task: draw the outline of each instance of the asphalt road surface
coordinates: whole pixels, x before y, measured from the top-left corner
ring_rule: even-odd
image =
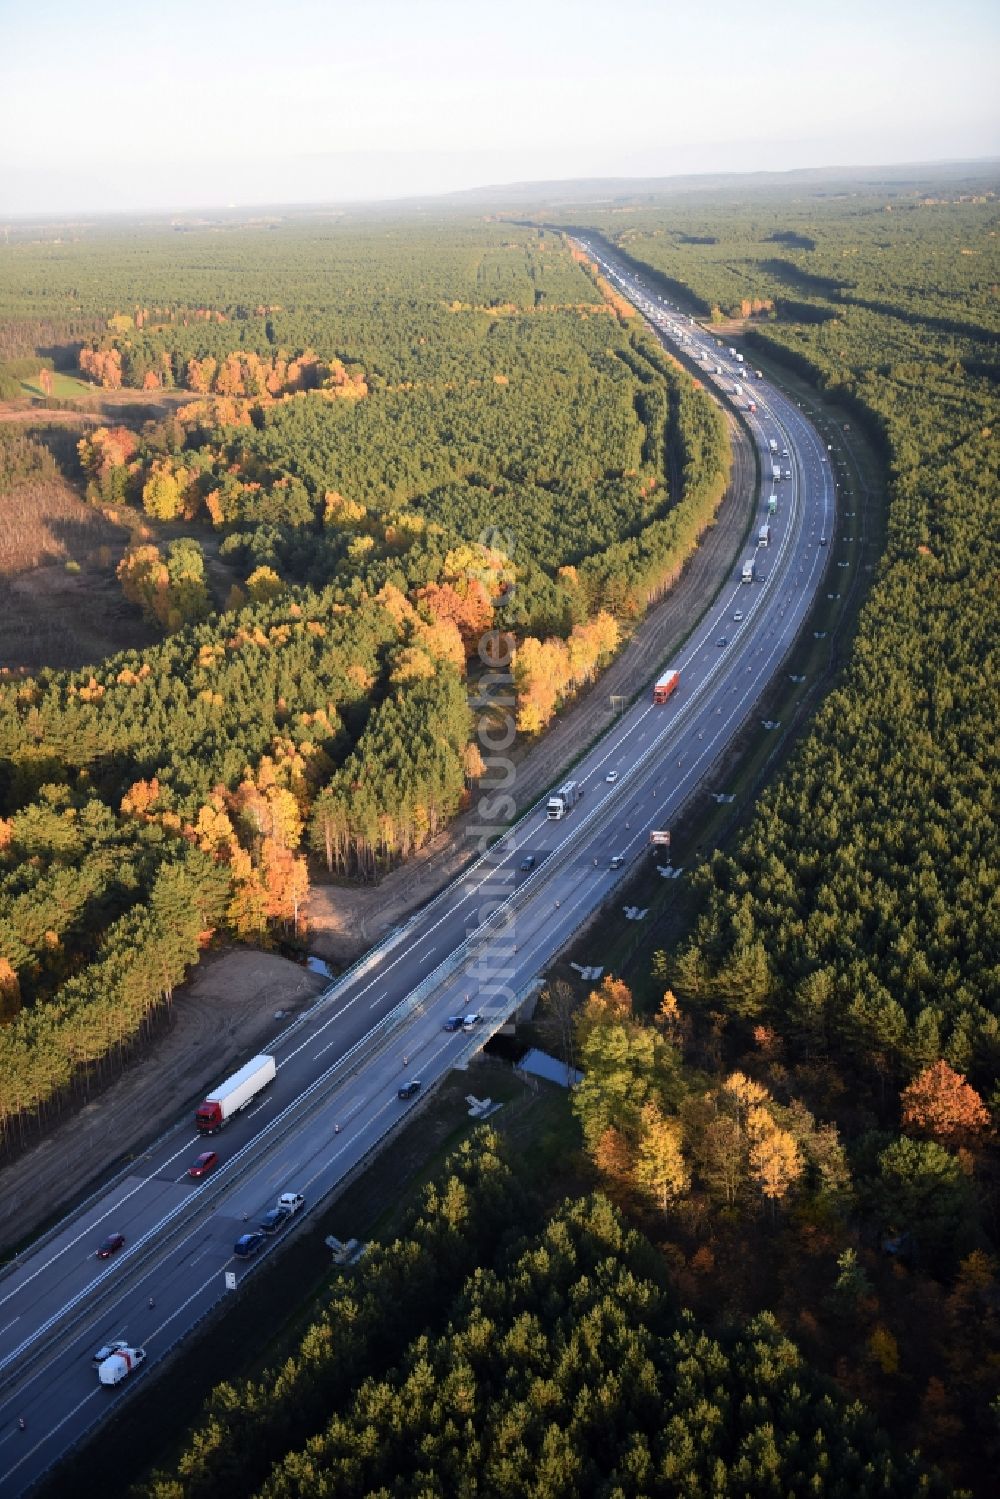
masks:
[[[217,1135],[202,1141],[189,1114],[108,1185],[22,1254],[0,1279],[0,1493],[24,1493],[135,1387],[230,1291],[283,1236],[298,1232],[317,1204],[398,1125],[429,1087],[482,1046],[580,925],[650,851],[650,832],[668,830],[695,788],[706,782],[786,657],[820,586],[834,524],[834,486],[826,447],[800,410],[612,259],[588,246],[604,270],[645,314],[666,344],[679,349],[723,395],[745,408],[748,395],[758,408],[748,416],[765,476],[771,473],[773,438],[785,479],[763,479],[753,533],[732,574],[672,662],[650,662],[650,675],[669,666],[680,671],[680,686],[662,707],[645,695],[567,775],[584,787],[580,801],[560,820],[547,817],[544,798],[456,881],[338,981],[272,1045],[278,1065],[277,1079]],[[235,1258],[232,1245],[287,1189],[305,1194],[307,1206],[250,1261]],[[98,1345],[118,1337],[146,1348],[146,1365],[112,1390],[100,1386],[90,1357]],[[506,814],[500,783],[484,806],[484,849]],[[219,1151],[220,1165],[201,1181],[189,1180],[186,1168],[207,1145]],[[113,1231],[124,1235],[125,1245],[107,1261],[96,1258],[97,1244]],[[481,1015],[468,1031],[443,1029],[449,1016]],[[396,1090],[412,1078],[422,1083],[413,1099],[400,1101]],[[741,564],[753,557],[756,581],[741,583]],[[770,542],[756,545],[758,526],[770,522]]]

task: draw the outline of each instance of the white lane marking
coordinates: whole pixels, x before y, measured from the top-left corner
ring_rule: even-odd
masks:
[[[103,1394],[103,1389],[99,1386],[70,1409],[54,1426],[48,1426],[45,1431],[41,1440],[22,1454],[19,1460],[6,1470],[5,1477],[13,1473],[30,1457],[40,1450],[45,1440],[51,1437],[90,1401],[99,1395]]]
[[[160,1166],[146,1176],[139,1179],[135,1185],[113,1204],[97,1219],[67,1241],[65,1245],[46,1257],[34,1270],[20,1278],[13,1284],[12,1289],[0,1298],[0,1307],[4,1306],[86,1237],[97,1234],[101,1226],[120,1211],[130,1199],[141,1191],[179,1158],[189,1152],[193,1147],[192,1143],[185,1143]],[[104,1273],[109,1273],[129,1259],[135,1247],[126,1245],[124,1251]]]

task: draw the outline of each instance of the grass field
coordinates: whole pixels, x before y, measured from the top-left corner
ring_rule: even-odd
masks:
[[[98,392],[98,388],[92,384],[70,375],[54,372],[51,398],[59,400],[78,400],[91,398]],[[45,399],[45,393],[36,379],[21,381],[21,387],[25,394],[33,399]]]

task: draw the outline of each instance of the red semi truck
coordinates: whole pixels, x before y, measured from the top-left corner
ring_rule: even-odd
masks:
[[[669,670],[656,681],[653,688],[653,704],[664,704],[678,686],[680,679],[680,672],[676,670]]]
[[[275,1060],[272,1056],[261,1055],[254,1058],[237,1072],[228,1078],[206,1098],[196,1111],[195,1121],[200,1133],[209,1134],[221,1128],[233,1115],[246,1106],[260,1090],[273,1080],[276,1074]]]

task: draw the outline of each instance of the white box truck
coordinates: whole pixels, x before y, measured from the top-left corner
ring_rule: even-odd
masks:
[[[123,1347],[101,1363],[98,1369],[98,1377],[102,1386],[111,1387],[118,1385],[146,1359],[145,1350],[141,1348]]]
[[[781,469],[779,464],[775,463],[772,466],[772,481],[776,483],[781,479]]]
[[[753,558],[744,562],[742,569],[741,581],[745,584],[753,584],[755,575],[755,564]]]
[[[268,1084],[273,1081],[276,1074],[276,1065],[274,1057],[260,1054],[228,1078],[205,1099],[196,1111],[195,1120],[198,1130],[204,1134],[210,1134],[223,1127],[231,1117],[242,1109]]]
[[[770,525],[766,522],[760,526],[758,533],[758,546],[765,547],[769,546],[770,536]]]

